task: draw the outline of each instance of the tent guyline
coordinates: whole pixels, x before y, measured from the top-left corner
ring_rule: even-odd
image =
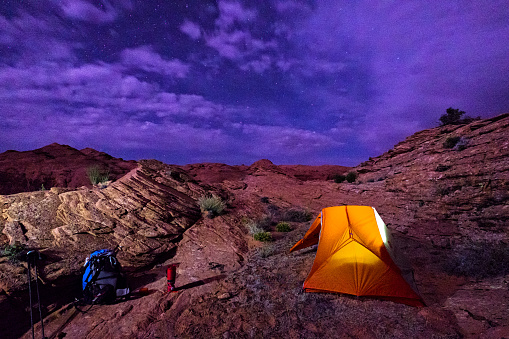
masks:
[[[302,239],[291,248],[291,252],[318,244],[316,256],[310,272],[303,285],[304,290],[308,292],[331,292],[380,298],[415,306],[424,306],[424,302],[419,294],[414,280],[412,268],[404,256],[393,243],[391,234],[375,208],[367,206],[337,206],[323,209]]]

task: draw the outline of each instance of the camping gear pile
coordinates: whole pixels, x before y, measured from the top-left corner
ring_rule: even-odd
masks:
[[[87,259],[84,266],[85,270],[82,281],[83,297],[82,301],[86,304],[110,303],[115,301],[117,297],[127,297],[130,291],[125,278],[121,271],[121,266],[116,257],[116,250],[103,249],[93,252]]]

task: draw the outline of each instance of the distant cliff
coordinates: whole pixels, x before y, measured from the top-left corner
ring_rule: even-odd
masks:
[[[92,187],[87,174],[87,169],[95,166],[107,173],[111,180],[116,180],[137,166],[135,161],[126,161],[92,149],[86,148],[80,151],[69,146],[55,143],[32,151],[7,151],[0,154],[0,194],[4,195],[46,189],[53,187],[77,188],[83,186]]]

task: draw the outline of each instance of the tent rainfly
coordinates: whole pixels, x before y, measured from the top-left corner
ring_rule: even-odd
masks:
[[[332,292],[343,293],[358,296],[366,296],[389,300],[414,306],[424,306],[424,302],[419,294],[414,281],[412,268],[401,253],[395,247],[388,229],[374,207],[365,206],[337,206],[323,209],[303,238],[291,248],[290,252],[308,247],[318,243],[317,253],[311,270],[303,285],[304,290],[308,292]]]

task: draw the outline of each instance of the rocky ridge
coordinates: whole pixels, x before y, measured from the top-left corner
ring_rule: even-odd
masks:
[[[55,187],[77,188],[83,186],[92,187],[87,174],[87,168],[95,166],[108,173],[109,179],[114,180],[118,179],[137,166],[136,162],[115,158],[103,152],[99,152],[90,148],[86,148],[80,151],[69,146],[55,143],[32,151],[19,152],[11,150],[0,154],[0,194],[6,195],[22,192],[33,191]]]

